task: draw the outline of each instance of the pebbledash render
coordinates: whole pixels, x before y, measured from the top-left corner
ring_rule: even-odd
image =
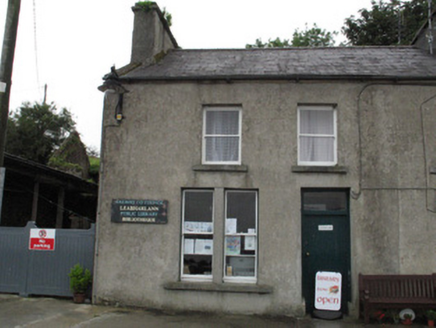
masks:
[[[358,315],[358,274],[425,274],[434,272],[436,240],[436,59],[425,50],[413,46],[262,49],[186,50],[179,47],[157,5],[146,8],[134,7],[134,26],[131,63],[106,75],[101,90],[105,92],[104,101],[102,156],[93,296],[94,303],[119,303],[125,305],[161,309],[267,314],[302,315],[328,303],[351,315]],[[317,296],[315,277],[318,273],[332,275],[341,282],[329,288],[330,296]]]

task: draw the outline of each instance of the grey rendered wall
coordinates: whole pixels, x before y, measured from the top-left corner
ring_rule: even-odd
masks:
[[[436,258],[433,254],[435,240],[432,236],[436,228],[435,213],[435,181],[430,171],[435,162],[436,111],[435,92],[434,88],[389,86],[374,85],[367,88],[361,96],[362,158],[362,202],[364,209],[362,216],[358,217],[361,236],[366,236],[356,240],[362,273],[430,273],[434,272]]]
[[[426,197],[431,200],[432,192],[426,189],[435,184],[426,170],[428,165],[435,162],[434,150],[427,149],[425,157],[422,129],[424,123],[427,139],[435,136],[434,121],[420,120],[421,105],[426,101],[429,109],[426,118],[434,114],[434,102],[429,100],[436,92],[434,87],[400,87],[369,85],[362,83],[336,83],[251,82],[216,83],[176,83],[132,84],[125,87],[131,91],[124,98],[125,120],[118,126],[113,119],[116,98],[108,94],[105,102],[101,197],[99,207],[95,297],[96,302],[107,301],[149,307],[253,313],[303,314],[304,302],[301,295],[301,237],[300,190],[304,187],[337,187],[350,188],[353,297],[356,306],[357,273],[362,272],[410,273],[431,272],[435,265],[434,258],[428,263],[428,249],[435,246],[431,231],[435,229],[434,214],[426,210]],[[181,188],[242,188],[259,189],[259,260],[258,284],[273,286],[274,292],[266,295],[201,292],[182,292],[165,290],[162,284],[179,281],[181,213]],[[338,104],[338,165],[347,168],[347,174],[293,172],[292,167],[297,165],[297,107],[299,103]],[[246,173],[194,171],[194,167],[201,164],[201,149],[203,105],[240,104],[243,111],[242,142],[242,164],[249,166]],[[149,199],[165,199],[169,201],[168,225],[120,224],[110,223],[110,203],[115,198]]]

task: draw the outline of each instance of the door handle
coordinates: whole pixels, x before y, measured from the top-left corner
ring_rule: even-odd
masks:
[[[310,253],[308,252],[306,252],[306,256],[309,257],[310,255]]]

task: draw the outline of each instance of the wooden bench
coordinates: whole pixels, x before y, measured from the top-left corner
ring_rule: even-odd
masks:
[[[359,291],[360,313],[360,318],[364,317],[364,322],[369,324],[370,315],[372,310],[379,309],[377,310],[392,308],[405,309],[403,308],[422,309],[432,309],[436,308],[436,274],[424,275],[367,275],[359,274]]]

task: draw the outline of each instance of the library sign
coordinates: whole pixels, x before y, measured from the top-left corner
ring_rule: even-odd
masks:
[[[111,216],[111,221],[118,223],[139,223],[162,224],[166,224],[168,221],[167,217],[168,207],[168,201],[164,200],[143,200],[121,199],[112,199]]]

